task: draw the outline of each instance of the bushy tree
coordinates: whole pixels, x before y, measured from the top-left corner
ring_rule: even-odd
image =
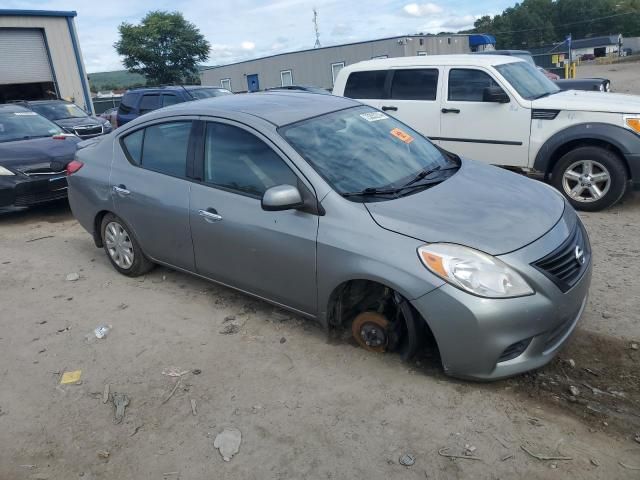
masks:
[[[120,40],[114,44],[118,54],[124,57],[123,64],[130,72],[139,73],[145,76],[149,84],[170,84],[183,82],[185,78],[193,78],[197,73],[197,64],[207,59],[210,49],[210,45],[194,24],[187,21],[180,12],[151,11],[144,17],[139,25],[135,25],[124,22],[119,26]]]

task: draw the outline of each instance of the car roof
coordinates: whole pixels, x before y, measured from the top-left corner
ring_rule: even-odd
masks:
[[[158,119],[176,115],[197,115],[218,116],[232,118],[240,114],[250,115],[267,121],[278,127],[335,111],[357,106],[363,104],[351,99],[330,95],[320,95],[312,93],[279,91],[266,92],[223,96],[189,102],[181,103],[145,114],[139,122],[134,120],[132,124],[142,123],[151,119]]]
[[[4,113],[25,112],[30,112],[30,110],[29,109],[18,104],[0,104],[0,113]]]
[[[500,55],[451,54],[451,55],[414,56],[408,57],[396,57],[384,59],[375,59],[359,62],[343,68],[348,71],[387,69],[401,67],[442,66],[470,65],[487,66],[492,66],[515,62],[524,60],[512,56]]]
[[[205,88],[210,89],[225,90],[221,87],[217,86],[195,85],[167,85],[165,86],[139,87],[127,90],[128,91],[124,93],[142,93],[152,91],[173,91],[196,90]]]

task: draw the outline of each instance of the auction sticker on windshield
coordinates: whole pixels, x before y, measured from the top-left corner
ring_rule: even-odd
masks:
[[[402,130],[398,128],[395,128],[390,131],[391,135],[395,137],[408,144],[412,142],[414,139],[412,136]]]
[[[360,117],[370,122],[376,122],[374,121],[384,120],[389,118],[388,116],[380,112],[368,112],[360,114]]]

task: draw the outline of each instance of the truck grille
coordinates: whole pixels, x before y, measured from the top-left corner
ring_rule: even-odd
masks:
[[[576,225],[573,231],[561,246],[551,253],[532,264],[535,268],[541,272],[557,285],[562,292],[566,292],[575,285],[582,275],[587,269],[590,262],[591,253],[587,235],[579,220]]]

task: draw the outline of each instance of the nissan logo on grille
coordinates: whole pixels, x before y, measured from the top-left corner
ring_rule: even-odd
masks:
[[[577,262],[579,265],[583,265],[585,262],[584,250],[582,249],[580,245],[576,245],[575,248],[575,258]]]

